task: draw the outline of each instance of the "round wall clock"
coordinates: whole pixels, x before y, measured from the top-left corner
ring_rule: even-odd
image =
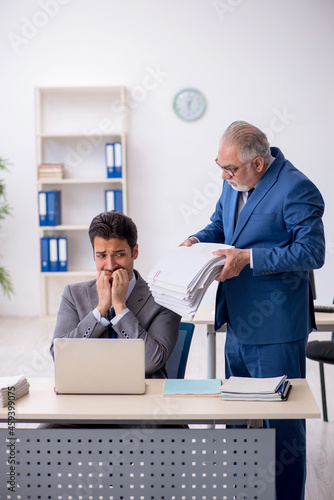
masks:
[[[202,116],[206,108],[206,102],[204,97],[202,93],[195,89],[191,88],[187,88],[178,92],[175,97],[173,102],[173,106],[174,110],[178,117],[184,120],[188,121],[192,121],[196,120]]]

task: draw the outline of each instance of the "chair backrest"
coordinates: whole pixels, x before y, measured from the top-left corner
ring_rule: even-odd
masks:
[[[332,332],[331,336],[331,340],[334,341],[334,332]],[[334,297],[332,303],[334,304]]]
[[[178,339],[172,353],[168,359],[165,365],[166,370],[168,378],[175,379],[183,379],[185,373],[188,356],[194,329],[195,324],[189,323],[183,323],[181,322],[180,326]]]

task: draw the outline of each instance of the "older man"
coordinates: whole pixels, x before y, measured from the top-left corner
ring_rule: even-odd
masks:
[[[321,194],[313,183],[287,160],[278,148],[270,146],[265,134],[253,125],[242,121],[232,123],[225,132],[220,142],[216,163],[222,170],[223,190],[209,225],[184,241],[182,245],[190,245],[199,241],[226,243],[236,248],[217,252],[226,255],[226,261],[222,271],[216,280],[220,281],[217,291],[215,324],[216,329],[227,322],[227,332],[225,348],[225,364],[226,376],[271,377],[285,374],[290,378],[305,378],[306,357],[305,352],[308,336],[315,324],[313,304],[309,283],[309,270],[321,267],[324,263],[325,247],[322,219],[324,204]],[[304,500],[306,469],[305,420],[266,421],[267,427],[276,427],[276,488],[278,500]]]

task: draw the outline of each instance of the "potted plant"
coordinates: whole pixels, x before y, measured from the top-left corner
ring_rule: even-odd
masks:
[[[0,179],[0,221],[4,219],[7,216],[11,214],[11,209],[7,201],[6,187],[3,179]],[[3,293],[9,297],[14,293],[14,288],[9,274],[5,267],[0,266],[0,286],[2,289]],[[0,156],[0,171],[8,170],[9,161]]]

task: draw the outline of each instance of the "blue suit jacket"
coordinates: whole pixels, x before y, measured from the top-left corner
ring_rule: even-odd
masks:
[[[195,235],[200,241],[225,243],[240,248],[251,248],[253,253],[253,270],[248,264],[238,276],[219,284],[216,301],[215,329],[227,322],[234,335],[244,344],[267,344],[293,341],[305,338],[315,325],[313,305],[309,284],[309,270],[321,267],[324,262],[325,250],[324,231],[321,217],[324,211],[324,201],[316,186],[287,160],[278,148],[270,148],[275,159],[258,184],[255,190],[241,211],[235,227],[235,217],[239,195],[225,180],[223,190],[210,224]]]

